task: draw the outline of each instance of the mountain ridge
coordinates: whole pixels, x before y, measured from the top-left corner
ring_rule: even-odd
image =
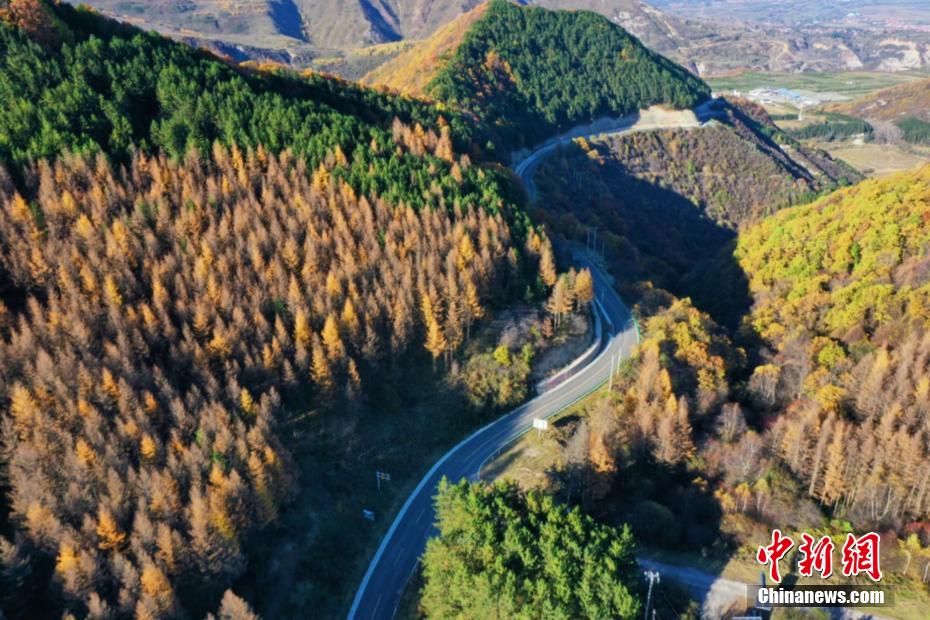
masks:
[[[560,131],[605,116],[624,116],[657,104],[678,109],[693,107],[710,97],[710,88],[693,74],[659,54],[647,49],[633,36],[603,16],[589,11],[554,11],[536,6],[522,6],[502,0],[490,0],[441,30],[438,34],[405,52],[362,80],[367,84],[401,91],[415,96],[432,98],[448,107],[468,113],[488,126],[497,143],[515,149],[533,145]]]
[[[912,143],[930,143],[930,108],[927,104],[930,99],[930,79],[921,79],[880,90],[852,101],[829,104],[824,107],[826,111],[844,114],[862,119],[873,125],[881,138],[892,141],[902,140]]]
[[[363,74],[351,67],[351,51],[381,43],[422,39],[482,3],[478,0],[439,2],[435,0],[387,0],[355,2],[328,0],[188,0],[179,3],[167,0],[88,0],[88,4],[105,13],[176,38],[222,51],[239,60],[270,59],[301,67],[314,66],[317,60],[345,55],[350,65],[323,63],[322,68],[335,70],[348,77]],[[601,14],[642,40],[649,48],[672,58],[700,75],[722,75],[746,69],[784,71],[808,70],[837,71],[857,69],[893,70],[926,66],[930,60],[930,44],[920,32],[892,30],[878,32],[846,26],[834,29],[808,24],[795,29],[756,23],[700,19],[676,14],[638,0],[517,0],[520,5],[559,9],[590,10]]]

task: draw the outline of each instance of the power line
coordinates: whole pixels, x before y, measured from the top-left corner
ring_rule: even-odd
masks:
[[[678,618],[682,616],[676,606],[674,606],[665,594],[665,593],[658,589],[658,591],[661,595],[667,606],[673,613],[673,618]]]

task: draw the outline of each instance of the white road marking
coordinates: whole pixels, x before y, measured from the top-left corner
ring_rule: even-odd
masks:
[[[604,365],[605,355],[612,351],[628,352],[633,347],[624,347],[625,342],[632,334],[635,343],[639,337],[638,330],[631,334],[630,330],[635,327],[635,319],[628,318],[623,332],[613,334],[610,343],[587,367],[536,399],[489,423],[462,440],[438,460],[423,477],[403,505],[389,528],[369,565],[355,596],[348,614],[349,620],[353,620],[366,593],[370,581],[381,561],[383,555],[413,502],[420,498],[426,486],[442,465],[467,443],[495,425],[502,424],[504,433],[509,432],[506,420],[522,432],[506,437],[505,445],[529,429],[524,414],[549,411],[551,416],[578,399],[568,399],[568,403],[563,405],[564,399],[554,399],[546,403],[540,400],[543,396],[550,397],[557,392],[564,391],[567,386],[573,386],[584,396],[591,392],[587,390],[591,385],[598,386],[604,381],[598,380]],[[620,316],[633,317],[630,312],[613,290],[609,280],[592,264],[597,284],[602,286],[613,294],[608,305],[613,309],[619,309]],[[516,174],[522,178],[535,161],[555,148],[556,144],[549,144],[533,153],[515,167]],[[463,464],[468,466],[468,461],[487,446],[486,442],[469,455]],[[371,617],[376,616],[383,593],[378,598]],[[555,143],[563,142],[570,138],[561,135]],[[523,179],[529,190],[533,179]],[[584,375],[587,370],[591,376],[579,380],[574,380]],[[431,530],[427,528],[423,539],[430,537]],[[416,520],[418,524],[425,512],[425,508]],[[497,441],[499,433],[488,440]],[[621,130],[607,133],[624,133]],[[396,602],[391,616],[396,612]]]

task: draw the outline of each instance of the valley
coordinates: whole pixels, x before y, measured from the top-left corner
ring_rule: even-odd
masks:
[[[892,607],[774,609],[771,619],[924,618],[930,609],[930,334],[930,151],[924,11],[910,0],[857,0],[808,9],[792,1],[564,0],[464,2],[94,1],[93,7],[49,0],[0,0],[0,315],[0,616],[8,619],[345,618],[586,618],[723,619],[759,613],[742,589],[763,571],[785,584],[894,588]],[[797,542],[808,532],[843,556],[826,582],[804,566],[805,546],[777,559],[765,551],[775,529]],[[851,570],[846,555],[857,538],[881,546],[868,569]]]
[[[791,2],[767,2],[757,11],[757,3],[644,2],[640,0],[521,0],[520,4],[550,9],[589,10],[603,15],[641,40],[648,47],[705,76],[726,76],[748,70],[788,72],[903,71],[925,68],[928,64],[929,27],[909,18],[917,8],[900,6],[902,0],[893,3],[897,11],[883,11],[880,5],[865,4],[860,17],[843,19],[846,13],[828,10],[820,18],[794,19],[797,15],[810,15],[810,6],[800,10]],[[204,46],[238,60],[270,61],[301,68],[313,68],[355,78],[391,59],[398,51],[389,44],[419,42],[483,3],[479,0],[452,3],[418,0],[387,0],[383,2],[350,2],[295,0],[251,0],[231,3],[214,0],[163,1],[91,0],[88,4],[104,13],[198,46]]]
[[[867,176],[879,176],[912,169],[930,161],[930,153],[924,137],[926,88],[930,79],[925,71],[891,73],[818,73],[802,74],[748,73],[735,77],[709,80],[716,92],[746,97],[764,106],[779,127],[812,148],[824,150]]]

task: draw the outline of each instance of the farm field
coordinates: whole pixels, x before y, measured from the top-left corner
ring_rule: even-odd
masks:
[[[930,162],[930,149],[905,148],[897,145],[872,143],[858,144],[847,142],[838,143],[823,143],[816,146],[829,152],[832,157],[841,159],[866,175],[878,177],[912,169]]]
[[[926,78],[930,73],[923,71],[909,71],[896,73],[868,72],[779,73],[761,72],[746,72],[735,76],[718,78],[710,78],[706,80],[715,91],[750,91],[756,88],[781,88],[818,93],[834,93],[845,97],[854,98],[878,90],[916,79]]]

